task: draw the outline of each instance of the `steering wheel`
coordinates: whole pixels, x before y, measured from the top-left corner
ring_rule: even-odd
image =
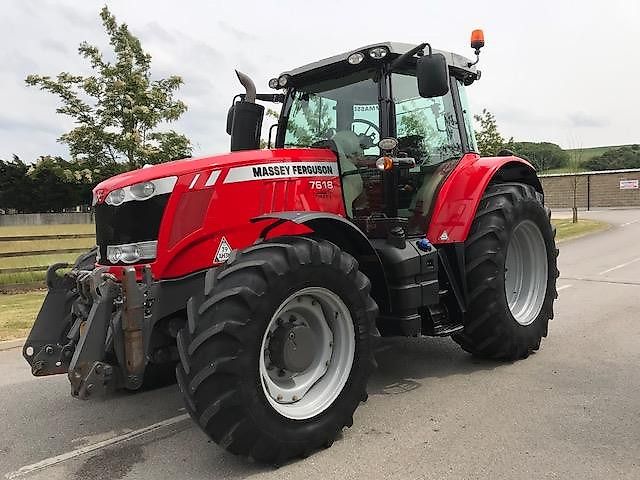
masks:
[[[369,148],[377,144],[376,134],[379,142],[380,136],[380,131],[378,126],[374,123],[370,121],[363,119],[355,119],[352,121],[351,130],[360,138],[360,143],[363,149]],[[357,123],[362,123],[367,126],[366,130],[362,133],[356,133],[352,127]],[[373,130],[370,134],[367,133]]]

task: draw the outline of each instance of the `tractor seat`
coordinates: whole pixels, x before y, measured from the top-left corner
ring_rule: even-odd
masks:
[[[331,138],[337,147],[338,155],[338,159],[340,166],[342,186],[345,203],[345,209],[348,216],[353,218],[353,203],[363,192],[363,181],[355,162],[359,158],[363,157],[364,153],[360,144],[358,137],[351,131],[339,131]]]

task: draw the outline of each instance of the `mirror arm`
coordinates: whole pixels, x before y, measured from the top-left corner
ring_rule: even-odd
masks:
[[[255,96],[255,100],[270,102],[275,103],[284,103],[285,95],[283,94],[265,94],[257,93]],[[232,104],[236,102],[237,100],[241,101],[245,101],[246,94],[237,94],[233,99]]]
[[[405,63],[417,53],[423,51],[425,47],[429,47],[428,48],[430,56],[432,54],[432,50],[431,45],[425,42],[415,47],[401,55],[393,61],[390,65],[390,70],[392,71],[403,65]]]

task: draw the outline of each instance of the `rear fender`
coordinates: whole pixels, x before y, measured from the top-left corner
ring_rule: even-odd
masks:
[[[266,225],[261,234],[261,239],[266,238],[272,230],[283,224],[290,222],[307,227],[312,230],[315,236],[330,241],[354,257],[358,261],[360,270],[370,279],[372,286],[371,294],[381,311],[388,311],[390,302],[385,273],[380,257],[366,235],[354,224],[341,216],[324,212],[292,211],[294,212],[284,212],[270,213],[253,218],[251,222],[262,222],[272,219],[277,220]]]
[[[543,193],[541,184],[531,164],[520,158],[513,156],[481,158],[478,154],[466,154],[444,182],[435,201],[427,234],[428,238],[435,244],[448,244],[462,242],[466,240],[479,204],[487,186],[492,182],[520,182],[531,185],[539,192]]]

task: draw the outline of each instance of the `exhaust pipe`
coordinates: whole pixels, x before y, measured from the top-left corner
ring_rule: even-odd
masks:
[[[255,84],[251,78],[247,75],[237,70],[235,70],[237,76],[240,82],[246,91],[244,101],[250,103],[255,103],[256,97],[256,88]]]

